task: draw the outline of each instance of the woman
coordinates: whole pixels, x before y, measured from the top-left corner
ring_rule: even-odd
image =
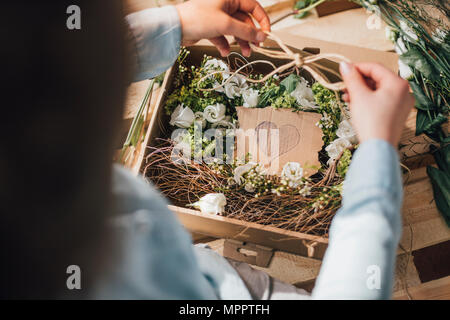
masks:
[[[267,286],[268,278],[230,262],[206,248],[193,247],[189,236],[169,210],[160,195],[143,181],[117,165],[111,170],[111,159],[123,102],[128,66],[134,65],[134,80],[157,76],[174,62],[181,44],[191,44],[203,38],[210,39],[224,56],[230,51],[225,35],[235,36],[245,55],[251,54],[248,42],[262,42],[266,36],[260,31],[270,29],[268,17],[256,0],[192,0],[177,6],[146,10],[128,15],[125,26],[117,22],[122,20],[120,1],[78,1],[81,12],[81,30],[66,29],[66,8],[73,3],[49,2],[11,5],[1,12],[2,38],[7,45],[2,47],[3,77],[8,81],[4,95],[8,102],[0,127],[5,152],[0,159],[1,197],[1,276],[0,291],[2,297],[15,298],[43,297],[47,298],[188,299],[305,298],[304,292],[277,282],[275,286]],[[413,103],[407,83],[378,64],[341,65],[341,72],[348,89],[345,97],[350,103],[353,123],[361,144],[355,154],[346,179],[343,206],[332,222],[329,245],[312,298],[390,298],[395,254],[401,231],[400,209],[402,194],[398,157],[395,150],[405,119]],[[67,285],[67,266],[77,265],[81,271],[81,289],[70,290]],[[368,284],[372,269],[379,273],[380,281]],[[248,13],[259,22],[261,30],[255,27]],[[126,39],[133,39],[131,46],[125,46]],[[258,281],[250,280],[255,274]]]

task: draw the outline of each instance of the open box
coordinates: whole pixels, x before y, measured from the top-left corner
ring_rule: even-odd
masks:
[[[216,215],[204,214],[199,211],[173,205],[169,205],[169,209],[177,215],[181,222],[190,232],[220,238],[233,240],[229,245],[237,251],[250,242],[260,256],[273,249],[301,255],[321,260],[325,252],[328,242],[328,238],[283,229]],[[165,100],[173,88],[173,78],[177,67],[175,64],[166,74],[154,107],[153,113],[141,149],[138,153],[133,170],[136,175],[145,167],[146,146],[153,146],[157,143],[156,139],[160,137],[169,137],[168,124],[169,118],[164,111]],[[219,57],[217,50],[211,46],[195,46],[188,49],[192,52],[189,56],[190,64],[199,65],[204,54],[214,57]],[[305,54],[317,53],[321,50],[315,48],[306,48],[302,51],[291,47],[291,50]],[[338,69],[338,63],[324,59],[319,61],[329,68]],[[253,54],[249,60],[268,59],[258,54]],[[266,73],[272,71],[263,65],[257,72]],[[277,65],[285,63],[285,60],[270,60]],[[258,256],[252,262],[263,266],[267,262],[258,262]],[[269,41],[264,46],[277,48],[273,42]],[[382,52],[378,52],[382,55],[392,55]],[[239,51],[236,46],[231,49]],[[360,48],[352,47],[352,51]],[[337,81],[330,76],[332,81]]]

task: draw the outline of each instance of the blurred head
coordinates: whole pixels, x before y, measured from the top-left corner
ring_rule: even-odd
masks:
[[[95,277],[105,258],[101,254],[106,251],[104,245],[109,241],[104,229],[105,217],[112,212],[110,194],[111,163],[117,128],[121,117],[126,79],[125,34],[120,0],[88,1],[34,1],[4,4],[0,13],[2,45],[0,49],[2,83],[2,113],[0,117],[0,133],[1,145],[0,168],[0,292],[1,298],[50,298],[66,294],[66,267],[74,264],[81,267],[84,287]],[[77,4],[81,10],[81,30],[69,30],[66,25],[68,5]]]

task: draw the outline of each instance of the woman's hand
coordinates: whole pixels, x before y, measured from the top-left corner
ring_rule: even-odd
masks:
[[[182,39],[183,45],[191,45],[202,39],[209,39],[218,49],[222,56],[228,55],[230,51],[230,46],[224,35],[233,35],[241,48],[244,56],[249,56],[251,52],[249,42],[258,43],[265,40],[266,35],[263,31],[270,31],[270,22],[266,13],[259,3],[255,0],[191,0],[176,6],[180,17],[182,30]],[[257,29],[252,20],[249,14],[253,16],[260,26],[261,30]]]
[[[404,80],[386,68],[376,63],[359,63],[355,64],[341,63],[340,70],[347,88],[347,92],[343,95],[343,99],[350,103],[350,108],[352,116],[351,121],[357,133],[360,142],[362,143],[367,140],[376,138],[386,140],[396,148],[399,142],[406,119],[414,103],[414,99],[409,90],[408,82]]]

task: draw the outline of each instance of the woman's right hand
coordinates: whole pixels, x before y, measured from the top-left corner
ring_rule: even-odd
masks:
[[[399,142],[404,126],[406,120],[411,109],[414,104],[414,99],[409,90],[408,82],[404,80],[386,68],[376,63],[361,63],[351,64],[345,63],[341,63],[340,70],[347,88],[347,92],[343,96],[344,101],[349,102],[351,113],[351,121],[357,133],[360,143],[370,139],[382,139],[389,142],[396,148]]]

